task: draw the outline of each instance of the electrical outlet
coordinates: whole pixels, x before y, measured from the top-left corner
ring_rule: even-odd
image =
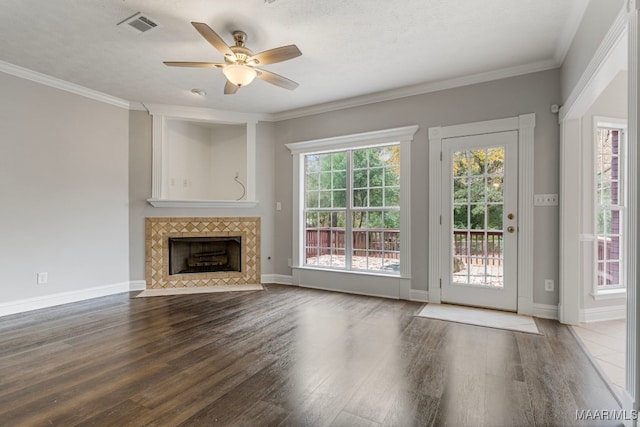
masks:
[[[534,206],[557,206],[558,204],[558,194],[538,194],[534,195]]]
[[[550,279],[546,279],[545,282],[545,291],[552,292],[554,291],[554,280]]]
[[[47,284],[48,282],[48,273],[46,272],[40,272],[38,273],[37,274],[37,284]]]

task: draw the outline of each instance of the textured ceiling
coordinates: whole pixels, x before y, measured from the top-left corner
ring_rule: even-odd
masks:
[[[1,0],[0,9],[0,60],[133,102],[196,106],[247,112],[276,113],[386,91],[507,69],[545,69],[560,65],[584,9],[586,0],[285,0],[268,3],[261,0]],[[256,52],[287,44],[296,44],[304,54],[299,58],[263,67],[300,83],[296,91],[288,91],[258,80],[231,96],[223,96],[224,77],[219,69],[192,69],[166,67],[161,61],[222,61],[222,56],[191,27],[190,21],[206,22],[231,45],[231,31],[241,29],[248,34],[247,46]],[[140,11],[160,24],[159,28],[138,34],[115,24]],[[206,97],[197,97],[190,92],[192,88],[205,89]]]

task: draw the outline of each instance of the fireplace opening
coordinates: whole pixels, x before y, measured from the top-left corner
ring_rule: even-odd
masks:
[[[169,238],[169,275],[181,274],[223,272],[241,272],[241,236],[231,236],[229,237],[199,237]]]

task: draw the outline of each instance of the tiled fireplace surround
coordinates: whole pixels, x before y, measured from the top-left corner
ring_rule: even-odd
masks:
[[[145,227],[145,260],[146,282],[147,289],[179,288],[224,285],[260,284],[260,217],[147,217]],[[241,272],[218,272],[169,275],[169,239],[183,237],[227,237],[230,236],[241,236],[242,242],[241,255],[242,259]]]

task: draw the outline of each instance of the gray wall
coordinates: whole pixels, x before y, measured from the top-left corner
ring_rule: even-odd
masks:
[[[590,0],[585,12],[581,23],[576,33],[562,65],[561,74],[562,104],[566,101],[575,87],[588,65],[600,44],[617,16],[626,3],[626,0]]]
[[[256,198],[261,203],[255,208],[212,209],[208,208],[154,208],[147,201],[151,196],[152,160],[151,117],[147,112],[131,111],[129,135],[130,140],[129,153],[129,168],[130,172],[129,189],[130,267],[130,276],[132,281],[145,280],[145,244],[144,223],[145,217],[196,216],[261,216],[261,254],[262,258],[261,271],[262,275],[274,273],[274,213],[275,209],[274,194],[274,125],[270,123],[259,123],[257,130],[257,162],[256,175],[257,179]]]
[[[536,113],[535,143],[535,175],[534,192],[539,193],[558,193],[558,154],[559,129],[557,115],[550,113],[550,104],[560,103],[560,74],[558,69],[527,75],[347,109],[283,121],[275,123],[275,200],[282,202],[283,209],[275,214],[275,232],[278,237],[275,243],[275,274],[291,275],[291,271],[287,266],[287,260],[292,255],[292,158],[284,143],[418,124],[420,128],[412,144],[412,273],[414,289],[427,291],[428,229],[428,128],[510,117],[528,113]],[[534,281],[534,302],[557,305],[557,289],[554,293],[544,292],[544,279],[552,278],[558,282],[558,208],[535,208]]]
[[[128,282],[129,278],[128,251],[128,111],[123,109],[6,74],[0,72],[0,154],[0,272],[0,303],[22,300]],[[49,284],[36,285],[36,272],[48,272]]]

